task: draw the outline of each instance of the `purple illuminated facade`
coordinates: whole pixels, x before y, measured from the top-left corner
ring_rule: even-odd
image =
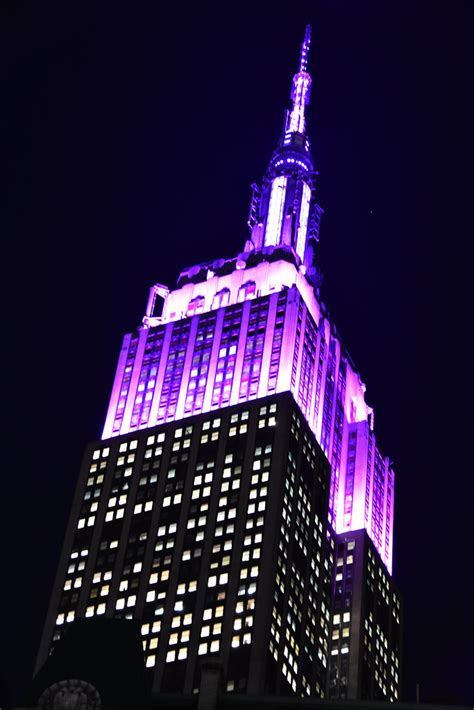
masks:
[[[141,327],[124,337],[101,441],[89,444],[84,457],[38,657],[38,667],[58,648],[72,621],[99,616],[140,622],[144,659],[155,692],[197,693],[201,656],[213,656],[222,666],[223,687],[227,692],[345,698],[398,698],[400,679],[400,600],[392,581],[394,472],[375,441],[373,409],[365,402],[365,387],[320,297],[320,275],[314,260],[322,211],[315,201],[316,177],[305,127],[312,80],[307,70],[310,32],[307,28],[292,88],[292,107],[285,118],[282,135],[261,184],[253,187],[248,223],[249,235],[240,254],[182,270],[175,290],[157,283],[151,288]]]
[[[393,541],[394,473],[388,458],[379,451],[373,427],[374,412],[365,399],[365,386],[319,296],[319,274],[314,262],[322,210],[315,201],[316,177],[307,136],[305,110],[310,98],[311,78],[306,69],[311,34],[308,27],[301,50],[299,71],[294,76],[291,96],[293,104],[285,120],[282,137],[260,186],[254,185],[248,222],[250,234],[242,252],[233,258],[196,265],[180,273],[176,290],[157,284],[151,288],[141,330],[125,335],[103,433],[104,439],[282,392],[291,392],[332,466],[329,519],[337,534],[365,528],[390,573],[392,569]],[[155,315],[157,301],[162,302],[160,316]]]

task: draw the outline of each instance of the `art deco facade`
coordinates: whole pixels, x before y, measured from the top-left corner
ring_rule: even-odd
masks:
[[[181,272],[175,291],[158,284],[151,289],[142,327],[124,337],[101,441],[87,449],[72,511],[39,656],[40,664],[72,619],[102,615],[141,619],[146,666],[154,673],[154,689],[191,691],[198,686],[198,656],[218,655],[224,664],[225,686],[229,692],[301,694],[367,697],[397,697],[398,683],[394,674],[399,652],[399,635],[387,652],[386,666],[379,668],[368,659],[370,683],[359,677],[367,651],[362,640],[368,624],[373,652],[378,621],[364,591],[369,567],[382,571],[389,599],[387,622],[378,638],[383,647],[392,632],[391,615],[399,602],[392,583],[394,475],[388,458],[382,455],[375,438],[372,409],[365,403],[365,387],[321,300],[319,273],[314,259],[322,210],[315,202],[316,178],[305,123],[312,79],[307,70],[310,35],[308,27],[292,89],[292,106],[261,186],[254,185],[249,218],[249,238],[238,256],[198,265]],[[351,579],[354,591],[349,604],[340,595],[339,547],[343,545],[344,585]],[[346,620],[337,637],[337,615]]]

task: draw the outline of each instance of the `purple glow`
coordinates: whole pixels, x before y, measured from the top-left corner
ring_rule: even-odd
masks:
[[[305,249],[309,234],[317,237],[321,209],[316,205],[310,210],[314,185],[302,171],[314,173],[305,132],[305,107],[309,100],[311,78],[306,72],[311,30],[307,29],[300,57],[300,68],[293,81],[293,106],[284,138],[274,154],[261,190],[254,184],[249,223],[252,235],[237,258],[198,265],[182,271],[179,287],[172,291],[158,283],[151,288],[142,329],[124,338],[103,434],[103,439],[161,423],[211,411],[275,393],[291,391],[316,438],[332,465],[329,518],[337,533],[366,528],[390,573],[392,567],[394,474],[389,461],[378,450],[373,429],[373,409],[365,402],[365,389],[318,297],[318,291],[310,276],[312,255]],[[161,316],[154,315],[156,297],[164,298]],[[282,245],[285,258],[276,258]]]
[[[279,240],[283,215],[283,211],[285,200],[287,181],[287,177],[280,176],[274,179],[272,186],[265,236],[265,245],[276,245]]]
[[[306,242],[308,220],[311,195],[311,189],[308,184],[304,183],[303,186],[303,193],[299,217],[299,221],[297,235],[296,251],[301,260],[303,261]]]
[[[304,134],[305,130],[305,105],[309,103],[310,90],[311,86],[311,76],[303,72],[296,74],[293,80],[293,92],[292,90],[293,106],[289,118],[287,130],[291,133],[297,133]]]
[[[332,464],[331,517],[337,533],[366,527],[390,572],[392,553],[394,476],[388,461],[379,454],[370,424],[372,410],[365,402],[365,387],[345,356],[329,322],[322,316],[319,304],[305,277],[291,263],[276,261],[241,270],[237,269],[223,277],[214,276],[200,283],[187,285],[170,293],[165,300],[162,325],[140,331],[139,337],[129,335],[125,337],[103,436],[105,438],[191,415],[197,411],[205,412],[276,392],[292,391],[305,417]],[[190,302],[205,310],[186,317]],[[169,320],[176,311],[182,314],[178,320]]]
[[[291,133],[299,133],[304,134],[305,130],[305,107],[309,102],[311,83],[311,78],[307,71],[307,64],[311,38],[311,26],[307,24],[304,41],[301,48],[299,72],[294,77],[292,91],[293,107],[289,119],[287,130]]]
[[[311,25],[308,24],[306,27],[304,40],[301,48],[300,57],[300,66],[299,68],[300,72],[306,72],[309,51],[311,39]]]

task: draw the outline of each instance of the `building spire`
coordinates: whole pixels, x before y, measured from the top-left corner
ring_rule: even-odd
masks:
[[[311,78],[307,70],[308,57],[311,39],[311,26],[308,24],[306,28],[304,40],[300,52],[300,64],[298,73],[294,75],[293,80],[291,97],[293,101],[293,106],[288,118],[285,132],[305,134],[305,106],[309,103],[311,84]]]
[[[251,231],[251,238],[246,244],[246,251],[277,248],[292,254],[298,266],[302,266],[307,279],[316,287],[319,277],[314,262],[314,244],[318,239],[320,218],[322,211],[315,201],[315,180],[316,176],[310,151],[310,144],[306,131],[305,107],[310,101],[311,77],[307,70],[311,36],[311,26],[307,25],[299,56],[299,68],[293,79],[291,96],[293,104],[291,110],[286,113],[283,133],[273,154],[261,188],[254,185],[248,225]]]
[[[300,56],[300,65],[299,72],[306,72],[307,67],[307,63],[309,51],[311,40],[311,26],[309,23],[306,27],[305,35],[303,43],[301,47]]]

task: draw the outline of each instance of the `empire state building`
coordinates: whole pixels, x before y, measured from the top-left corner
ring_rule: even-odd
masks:
[[[392,578],[395,473],[376,442],[373,411],[366,401],[364,384],[321,298],[317,251],[322,211],[316,201],[317,180],[307,127],[312,79],[308,67],[311,32],[307,27],[282,132],[261,184],[254,184],[248,220],[249,234],[240,254],[192,266],[180,272],[175,290],[156,283],[150,290],[141,326],[124,336],[101,439],[86,447],[42,639],[37,668],[57,649],[77,620],[95,617],[129,619],[140,625],[144,662],[155,692],[193,693],[199,687],[201,660],[215,658],[222,669],[222,688],[228,693],[398,700],[400,685],[400,599]]]

